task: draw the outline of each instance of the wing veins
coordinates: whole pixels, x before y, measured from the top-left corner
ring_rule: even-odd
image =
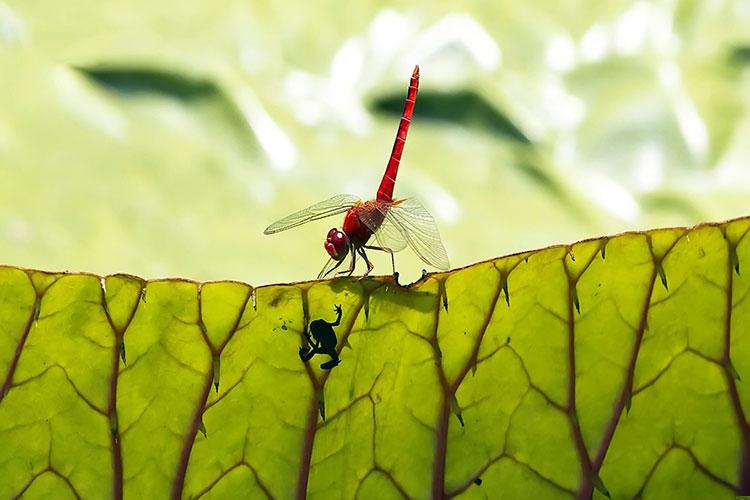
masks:
[[[265,229],[264,234],[272,234],[287,230],[309,222],[325,218],[344,213],[360,201],[359,198],[353,195],[338,195],[293,213],[273,223]]]

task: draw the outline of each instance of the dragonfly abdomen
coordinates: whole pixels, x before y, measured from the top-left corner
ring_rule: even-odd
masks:
[[[418,90],[419,80],[419,66],[415,66],[411,79],[402,115],[393,147],[391,156],[389,160],[382,180],[377,193],[377,200],[384,201],[391,201],[393,197],[393,193],[395,182],[409,127],[413,113]]]

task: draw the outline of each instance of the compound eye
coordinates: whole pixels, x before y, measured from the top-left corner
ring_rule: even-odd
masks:
[[[331,258],[337,261],[343,260],[349,252],[349,240],[346,234],[342,231],[336,228],[332,228],[328,233],[325,241],[324,246]]]

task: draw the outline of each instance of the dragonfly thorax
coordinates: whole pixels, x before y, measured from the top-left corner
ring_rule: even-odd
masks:
[[[349,239],[345,232],[342,231],[337,228],[332,228],[328,233],[325,241],[324,246],[331,258],[337,261],[343,260],[349,252]]]
[[[365,224],[362,217],[373,212],[372,206],[372,202],[364,202],[356,205],[347,211],[343,223],[342,229],[348,237],[352,245],[356,247],[364,245],[369,239],[373,233],[372,229]],[[372,215],[368,215],[367,219],[373,219]]]

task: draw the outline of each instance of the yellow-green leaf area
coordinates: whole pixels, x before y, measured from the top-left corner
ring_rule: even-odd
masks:
[[[490,260],[449,272],[431,275],[405,288],[390,278],[352,279],[260,286],[228,281],[200,283],[181,279],[146,280],[128,275],[57,274],[0,266],[0,497],[51,498],[239,498],[530,498],[666,498],[730,498],[750,492],[750,390],[750,282],[750,218],[716,224],[617,235]]]

